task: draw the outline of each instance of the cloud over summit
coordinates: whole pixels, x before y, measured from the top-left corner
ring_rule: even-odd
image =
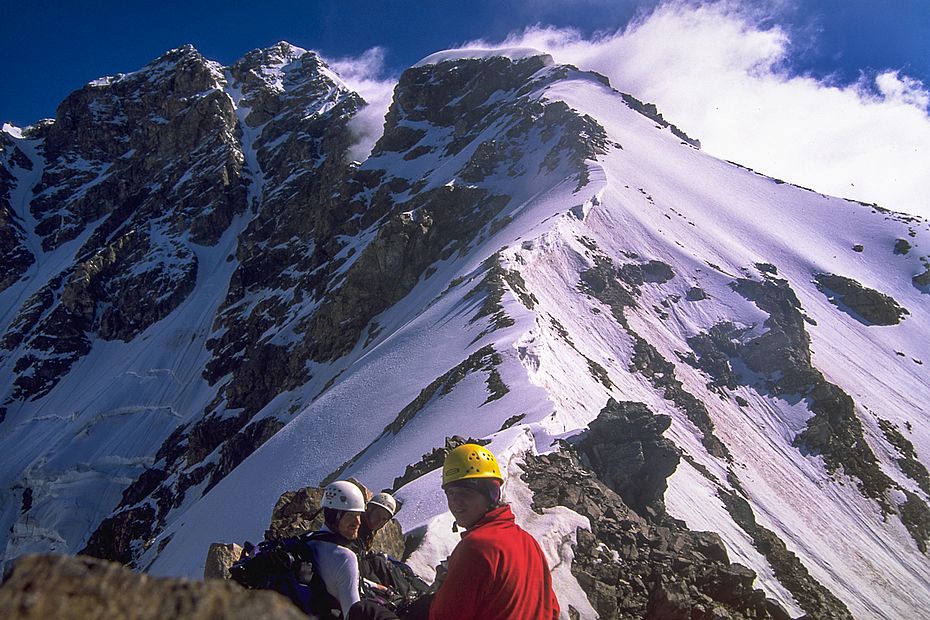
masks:
[[[607,75],[615,88],[656,104],[665,117],[702,142],[705,152],[749,166],[760,172],[827,193],[869,202],[930,218],[930,171],[926,162],[930,153],[930,93],[925,85],[895,69],[862,73],[858,82],[845,85],[791,71],[792,33],[759,9],[731,2],[666,2],[629,23],[623,30],[585,38],[576,30],[537,26],[511,35],[501,42],[475,41],[467,45],[536,47],[551,53],[557,62],[571,64]]]

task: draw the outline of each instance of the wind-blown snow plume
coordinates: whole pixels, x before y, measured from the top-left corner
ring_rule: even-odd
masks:
[[[381,47],[373,47],[357,57],[347,57],[327,62],[347,85],[361,95],[368,105],[355,116],[349,125],[356,140],[349,152],[349,157],[356,161],[364,161],[368,156],[377,139],[382,135],[384,117],[390,105],[393,91],[398,76],[385,76],[384,51]]]
[[[631,22],[624,30],[585,38],[577,30],[536,27],[511,35],[498,46],[524,45],[546,50],[560,63],[569,63],[607,75],[615,88],[655,103],[667,118],[701,141],[706,152],[748,165],[761,172],[827,193],[878,203],[882,206],[926,216],[930,214],[930,178],[926,173],[926,154],[930,148],[930,122],[927,85],[896,70],[864,72],[857,83],[844,85],[790,71],[793,49],[791,31],[772,23],[771,15],[741,3],[672,1]],[[482,40],[467,45],[496,45]]]

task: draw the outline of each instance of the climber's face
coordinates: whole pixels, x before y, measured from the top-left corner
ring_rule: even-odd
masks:
[[[357,538],[359,532],[361,513],[357,512],[344,512],[340,518],[338,525],[338,533],[345,538],[349,540],[353,540]]]

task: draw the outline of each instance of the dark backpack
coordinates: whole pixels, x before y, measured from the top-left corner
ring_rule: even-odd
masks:
[[[429,585],[419,578],[408,565],[385,554],[374,552],[367,552],[360,556],[359,567],[363,582],[367,581],[383,587],[378,589],[371,585],[363,583],[363,590],[366,585],[372,592],[371,599],[386,598],[385,606],[395,610],[403,609],[411,604],[416,599],[429,592]]]
[[[242,558],[230,567],[229,572],[232,579],[247,588],[272,590],[280,593],[288,598],[305,613],[314,618],[341,617],[333,612],[341,610],[338,602],[328,591],[313,564],[312,555],[307,543],[311,541],[323,541],[345,546],[345,539],[337,534],[329,532],[314,532],[279,540],[263,541],[256,546],[246,543]]]

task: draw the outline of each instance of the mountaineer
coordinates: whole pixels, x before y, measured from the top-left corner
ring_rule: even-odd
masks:
[[[448,570],[430,604],[429,620],[546,620],[558,618],[560,608],[552,586],[552,580],[545,556],[536,540],[516,524],[510,506],[501,501],[501,485],[503,480],[496,458],[487,448],[474,444],[464,444],[451,451],[444,461],[442,484],[450,510],[458,526],[466,529],[448,561]]]
[[[358,486],[348,481],[337,481],[328,485],[324,490],[321,502],[324,518],[324,525],[316,535],[310,535],[305,543],[315,570],[321,579],[329,598],[328,604],[330,616],[351,619],[380,618],[386,610],[371,601],[361,601],[361,580],[358,558],[351,548],[352,543],[358,536],[362,515],[365,510],[364,496]],[[341,616],[334,614],[337,609],[341,612]]]
[[[371,497],[362,516],[358,535],[355,546],[361,552],[371,551],[375,534],[389,522],[395,515],[397,511],[397,503],[393,496],[386,492],[380,492]]]

